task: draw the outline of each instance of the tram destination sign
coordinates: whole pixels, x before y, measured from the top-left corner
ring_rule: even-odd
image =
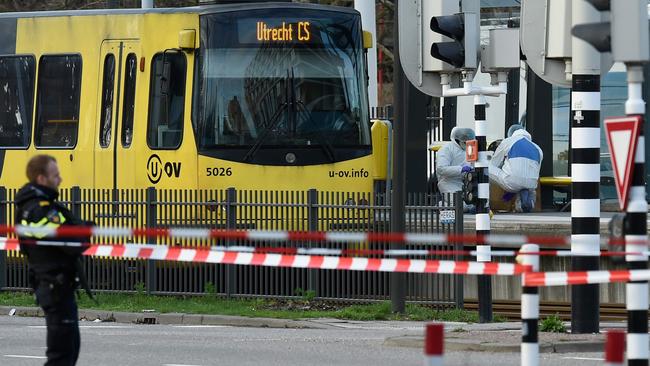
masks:
[[[314,37],[317,27],[314,22],[308,19],[292,18],[264,18],[260,19],[252,18],[245,18],[238,21],[237,27],[238,29],[238,43],[243,45],[268,44],[283,44],[312,43],[318,40]]]
[[[284,42],[298,40],[296,41],[306,42],[310,41],[311,37],[310,28],[310,22],[306,21],[301,21],[294,23],[289,23],[283,22],[278,26],[273,26],[264,21],[258,21],[256,25],[256,40],[265,42],[270,41]]]

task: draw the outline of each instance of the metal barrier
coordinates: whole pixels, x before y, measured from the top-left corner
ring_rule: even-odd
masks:
[[[359,231],[390,232],[390,197],[365,195],[361,193],[305,191],[238,191],[233,188],[225,190],[157,190],[153,188],[137,190],[84,189],[74,188],[61,190],[60,199],[76,214],[101,226],[148,227],[191,227],[200,228],[326,231]],[[339,301],[369,301],[389,299],[389,273],[244,266],[115,259],[104,257],[93,257],[86,260],[87,277],[93,290],[109,292],[131,292],[140,289],[152,294],[199,294],[214,293],[225,296],[266,297],[277,298],[303,296],[309,292],[317,299]],[[407,196],[406,223],[408,232],[435,233],[461,233],[463,228],[462,203],[450,196],[442,197],[418,192]],[[406,280],[407,300],[446,307],[463,305],[463,278],[459,275],[425,274],[409,273]],[[26,260],[19,253],[0,251],[0,289],[24,289],[28,287]],[[277,247],[279,243],[265,242],[251,243],[235,240],[190,240],[179,242],[163,238],[111,238],[93,237],[95,243],[156,243],[161,244]],[[389,249],[391,244],[365,243],[318,243],[293,242],[280,244],[287,248],[316,246],[340,249]],[[0,224],[12,224],[14,220],[14,199],[16,191],[0,187]],[[459,254],[419,257],[425,259],[459,259]],[[425,245],[410,245],[408,249],[424,249]],[[436,249],[453,249],[453,245],[439,246]]]

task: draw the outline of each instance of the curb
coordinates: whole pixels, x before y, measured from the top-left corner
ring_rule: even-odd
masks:
[[[516,353],[521,351],[520,344],[510,344],[483,342],[466,339],[445,339],[444,350],[455,351],[465,351],[503,353]],[[539,353],[565,353],[588,352],[602,352],[604,348],[604,342],[590,341],[569,341],[571,342],[544,343],[540,343],[539,348]],[[403,347],[424,349],[424,338],[421,336],[401,336],[387,338],[384,342],[384,346]]]
[[[125,323],[144,324],[156,324],[167,325],[171,324],[184,325],[216,325],[242,327],[275,328],[302,329],[321,329],[332,328],[327,325],[298,320],[267,318],[252,318],[236,316],[218,315],[187,314],[181,313],[164,313],[150,312],[136,313],[108,311],[85,309],[79,309],[79,320]],[[0,306],[0,314],[7,315],[13,309],[15,309],[14,316],[29,317],[44,317],[43,313],[41,309],[37,307],[20,307]]]

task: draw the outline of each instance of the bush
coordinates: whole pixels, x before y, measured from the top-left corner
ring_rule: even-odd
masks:
[[[134,284],[134,289],[136,293],[136,295],[141,295],[139,296],[145,295],[146,289],[145,284],[142,282],[138,282]]]
[[[313,290],[304,290],[301,288],[296,288],[294,291],[295,295],[301,297],[301,300],[305,302],[310,302],[314,300],[316,296],[316,292]]]
[[[211,281],[207,281],[204,286],[204,293],[215,296],[217,295],[217,291],[216,287]]]
[[[541,321],[540,326],[540,331],[543,332],[566,333],[566,328],[563,323],[558,314],[556,314],[548,317]]]

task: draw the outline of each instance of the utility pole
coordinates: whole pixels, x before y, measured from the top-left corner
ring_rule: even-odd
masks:
[[[393,132],[394,136],[393,157],[393,190],[391,196],[391,209],[390,222],[391,232],[400,233],[405,231],[405,205],[406,201],[404,188],[406,184],[405,173],[405,164],[407,127],[406,119],[408,100],[407,90],[409,82],[403,73],[402,66],[399,55],[399,39],[398,0],[395,0],[394,23],[394,86],[393,95],[394,117]],[[406,273],[394,272],[390,274],[390,294],[392,311],[398,313],[405,313],[406,284]],[[404,247],[404,243],[392,243],[397,250]]]

